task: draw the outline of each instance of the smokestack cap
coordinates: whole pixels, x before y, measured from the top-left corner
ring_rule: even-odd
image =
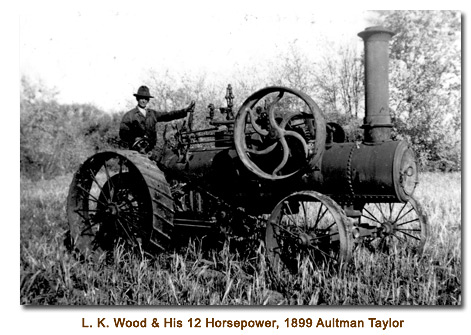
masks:
[[[358,34],[359,37],[366,41],[370,36],[375,35],[376,35],[376,38],[381,38],[382,35],[384,39],[388,40],[393,36],[396,34],[392,31],[381,26],[373,26],[367,28],[363,31],[359,33]]]

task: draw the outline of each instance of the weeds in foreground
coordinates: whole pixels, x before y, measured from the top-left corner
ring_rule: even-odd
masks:
[[[268,304],[357,305],[461,305],[461,191],[459,174],[425,174],[417,195],[429,216],[431,227],[431,238],[423,255],[398,256],[394,254],[372,253],[362,247],[356,250],[351,264],[343,271],[327,271],[321,268],[315,268],[284,279],[281,287],[278,280],[280,274],[271,272],[266,263],[262,243],[248,254],[242,255],[233,251],[229,243],[219,250],[204,250],[197,241],[190,242],[184,249],[160,255],[154,259],[144,259],[127,253],[120,247],[115,248],[112,262],[81,262],[68,253],[63,245],[64,234],[67,228],[65,214],[65,201],[70,177],[61,177],[51,181],[30,182],[21,181],[20,304],[89,305],[264,305]]]

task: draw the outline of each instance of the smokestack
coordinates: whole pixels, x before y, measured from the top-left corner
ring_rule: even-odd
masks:
[[[365,49],[365,115],[363,127],[364,129],[364,142],[371,143],[387,141],[391,139],[391,130],[392,126],[389,111],[388,63],[389,59],[389,42],[394,33],[380,26],[376,26],[367,28],[358,34],[364,41]]]

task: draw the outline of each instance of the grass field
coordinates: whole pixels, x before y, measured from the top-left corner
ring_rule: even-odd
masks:
[[[115,249],[113,263],[82,263],[68,253],[63,245],[64,234],[67,229],[65,204],[71,176],[61,176],[53,180],[36,182],[21,180],[20,231],[20,304],[88,305],[124,305],[128,304],[153,305],[202,305],[219,304],[242,305],[283,304],[369,305],[460,305],[462,280],[461,245],[461,174],[426,173],[421,175],[421,182],[415,194],[429,216],[430,230],[430,239],[422,256],[397,257],[393,254],[372,253],[362,248],[355,250],[352,264],[343,272],[318,269],[306,276],[303,272],[287,280],[288,284],[281,288],[268,272],[262,245],[255,245],[249,256],[242,256],[230,251],[228,245],[221,250],[203,251],[195,243],[191,243],[183,250],[160,255],[157,259],[150,260],[127,254],[119,248]]]

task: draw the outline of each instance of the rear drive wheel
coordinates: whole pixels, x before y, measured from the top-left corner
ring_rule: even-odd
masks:
[[[164,175],[147,157],[133,151],[121,151],[99,153],[89,158],[77,171],[70,186],[67,204],[67,213],[70,231],[70,247],[85,256],[96,255],[103,252],[109,253],[118,244],[123,245],[127,250],[142,251],[151,254],[165,250],[170,242],[170,238],[173,228],[173,200]]]

